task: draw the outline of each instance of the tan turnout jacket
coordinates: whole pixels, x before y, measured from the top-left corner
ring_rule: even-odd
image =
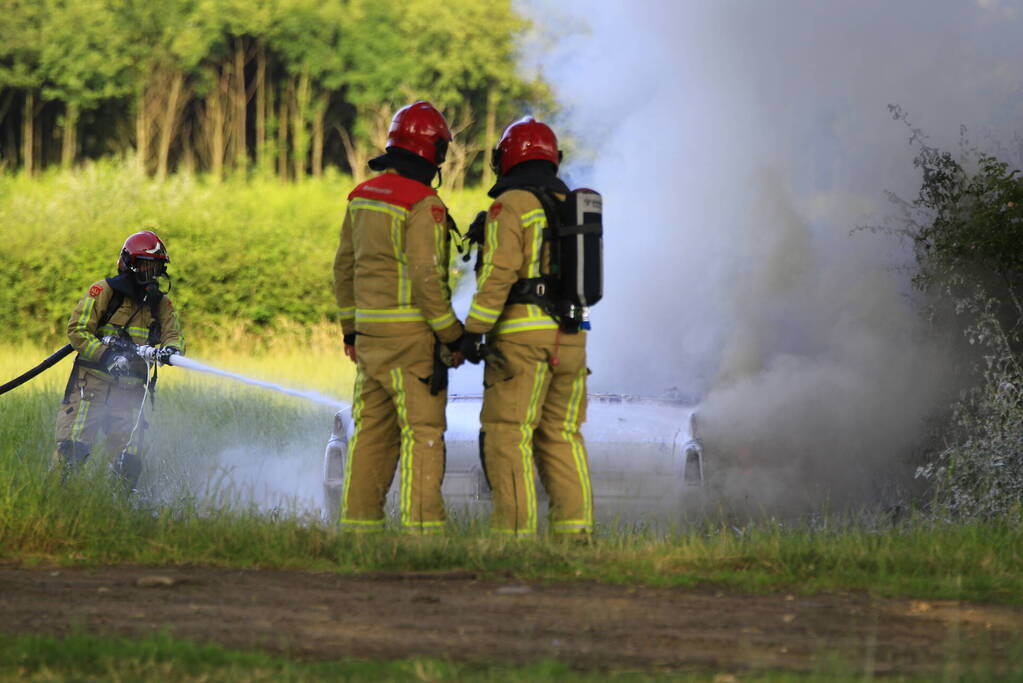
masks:
[[[429,329],[445,344],[461,336],[462,328],[451,307],[448,278],[449,242],[446,207],[431,187],[389,171],[359,185],[350,195],[334,265],[335,293],[344,334],[356,332],[370,336],[401,336]]]
[[[108,347],[100,341],[106,335],[117,335],[124,325],[134,344],[147,344],[152,314],[149,304],[139,304],[130,296],[125,295],[120,306],[110,317],[103,327],[99,329],[99,321],[110,304],[114,291],[108,280],[101,280],[91,285],[85,296],[81,299],[69,318],[67,332],[72,347],[78,352],[81,367],[88,373],[109,381],[116,381],[97,364]],[[170,298],[165,295],[158,306],[158,314],[161,325],[160,346],[175,346],[181,352],[185,352],[185,343],[178,317]],[[118,379],[121,384],[140,384],[146,373],[145,363],[136,357],[133,361],[131,376]]]
[[[544,231],[547,227],[547,219],[539,200],[528,190],[512,189],[500,194],[490,207],[487,216],[481,263],[477,276],[477,288],[465,325],[467,332],[487,333],[525,344],[553,344],[559,325],[538,306],[531,304],[506,304],[510,289],[520,278],[534,278],[549,270],[549,248],[544,243]],[[586,342],[586,331],[560,335],[560,345],[583,346]]]

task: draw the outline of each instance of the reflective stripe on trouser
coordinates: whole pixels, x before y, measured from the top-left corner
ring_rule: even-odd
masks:
[[[552,368],[549,363],[554,347],[518,344],[500,339],[493,344],[505,355],[507,363],[499,370],[488,363],[484,379],[484,400],[481,416],[483,451],[487,477],[492,489],[493,509],[491,527],[497,532],[526,536],[537,532],[537,503],[533,462],[550,499],[550,523],[552,531],[560,533],[590,532],[593,524],[592,495],[587,456],[580,428],[586,418],[586,348],[561,346],[558,352],[560,363]]]
[[[445,462],[444,444],[446,391],[431,397],[428,383],[433,369],[433,333],[428,331],[400,337],[373,337],[359,335],[356,342],[358,362],[352,414],[354,426],[348,444],[341,504],[340,524],[343,529],[357,532],[378,531],[384,529],[384,506],[386,495],[399,464],[399,504],[401,529],[412,532],[429,533],[443,531],[445,515],[441,491]]]
[[[142,386],[125,386],[103,380],[89,373],[82,373],[76,380],[69,396],[69,404],[61,404],[57,416],[55,430],[56,441],[75,441],[90,445],[94,444],[99,431],[105,432],[106,449],[116,454],[128,447],[128,441],[142,405],[144,390]],[[144,418],[134,436],[133,450],[138,452],[145,424]],[[55,453],[54,457],[57,464],[59,456]]]

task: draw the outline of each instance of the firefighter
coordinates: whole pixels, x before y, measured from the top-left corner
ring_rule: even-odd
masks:
[[[444,530],[445,513],[441,491],[445,462],[444,442],[447,368],[462,363],[458,348],[463,329],[452,309],[448,279],[449,223],[446,207],[432,187],[452,136],[443,115],[428,102],[418,101],[399,110],[393,117],[384,154],[369,161],[370,169],[381,173],[351,191],[334,266],[335,294],[340,311],[345,353],[357,366],[352,408],[353,430],[348,443],[339,525],[348,532],[376,532],[384,529],[384,499],[400,462],[400,524],[403,532],[436,533]]]
[[[586,332],[560,322],[542,298],[517,296],[522,284],[538,282],[542,274],[552,273],[550,242],[544,240],[549,220],[537,192],[555,201],[564,201],[570,189],[556,176],[561,158],[555,133],[546,125],[527,116],[506,128],[494,152],[493,164],[498,180],[489,193],[494,200],[486,214],[477,274],[477,288],[466,321],[462,348],[465,359],[476,363],[486,354],[480,440],[482,459],[493,496],[492,529],[515,536],[533,536],[538,529],[534,462],[550,500],[550,529],[557,534],[590,534],[593,524],[592,497],[587,457],[580,428],[586,418],[587,394]]]
[[[143,413],[147,391],[154,388],[155,378],[150,382],[147,362],[136,353],[137,346],[149,347],[152,360],[163,365],[172,354],[184,352],[184,341],[176,312],[169,297],[160,291],[158,278],[166,274],[166,267],[170,260],[163,241],[152,230],[131,234],[123,244],[117,263],[118,275],[93,283],[71,314],[67,328],[68,337],[77,354],[56,421],[56,450],[54,459],[63,477],[81,465],[89,455],[100,431],[105,433],[107,450],[117,454],[111,468],[129,492],[135,491],[142,468],[141,451],[146,423]]]

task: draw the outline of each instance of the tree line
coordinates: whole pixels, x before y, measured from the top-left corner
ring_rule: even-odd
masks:
[[[32,173],[49,166],[70,167],[82,161],[115,154],[133,158],[142,171],[161,178],[176,170],[207,172],[217,180],[229,172],[254,171],[290,180],[320,174],[331,164],[362,178],[367,160],[382,148],[393,110],[418,98],[429,99],[444,112],[456,136],[445,166],[446,184],[460,189],[467,174],[476,178],[489,172],[489,153],[500,126],[525,109],[545,108],[551,100],[543,80],[524,77],[517,69],[516,46],[528,25],[507,0],[145,0],[0,0],[0,169]]]

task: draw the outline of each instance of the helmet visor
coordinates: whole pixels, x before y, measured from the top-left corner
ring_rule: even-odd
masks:
[[[157,278],[166,274],[166,264],[164,260],[160,259],[152,259],[135,257],[131,270],[134,272],[136,280],[141,284],[148,284],[156,281]]]

